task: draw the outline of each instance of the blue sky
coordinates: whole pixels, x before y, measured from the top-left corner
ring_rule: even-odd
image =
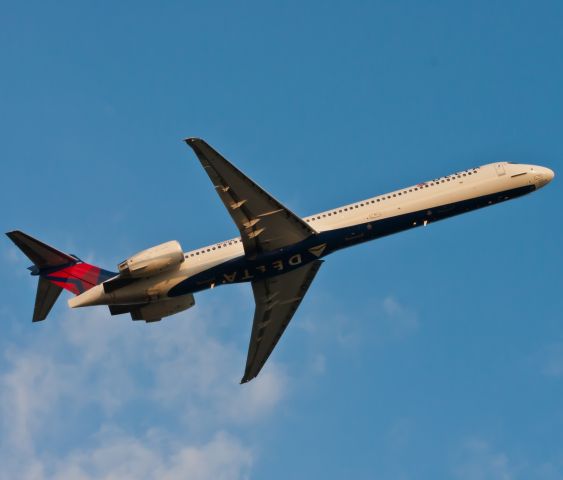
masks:
[[[104,308],[69,311],[63,298],[42,324],[31,325],[35,283],[25,269],[29,262],[5,239],[0,249],[2,299],[0,349],[0,479],[237,479],[241,478],[476,479],[554,479],[563,477],[563,337],[561,188],[558,176],[550,186],[527,197],[341,252],[329,258],[260,378],[240,387],[252,317],[252,296],[248,285],[227,287],[196,295],[196,308],[151,326],[108,315]],[[20,229],[108,269],[138,250],[175,238],[187,250],[237,235],[235,228],[192,152],[180,140],[200,135],[295,212],[305,215],[480,164],[502,161],[542,164],[563,173],[563,55],[563,5],[559,2],[168,2],[46,2],[4,3],[0,19],[2,168],[0,195],[2,231]]]

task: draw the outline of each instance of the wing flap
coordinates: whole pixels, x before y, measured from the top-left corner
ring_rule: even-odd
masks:
[[[245,371],[241,383],[246,383],[257,376],[269,357],[295,313],[317,273],[323,261],[317,260],[290,272],[263,280],[252,282],[252,285],[256,306]]]

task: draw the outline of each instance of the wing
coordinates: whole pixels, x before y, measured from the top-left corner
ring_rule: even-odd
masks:
[[[190,138],[185,141],[194,151],[215,187],[220,197],[240,232],[246,256],[250,257],[296,243],[316,233],[314,229],[260,187],[201,139]]]
[[[317,260],[290,272],[259,281],[253,281],[252,285],[256,306],[245,371],[241,383],[245,383],[256,377],[269,357],[293,316],[306,293],[323,261]]]

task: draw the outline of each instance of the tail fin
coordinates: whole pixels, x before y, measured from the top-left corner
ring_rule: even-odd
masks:
[[[68,290],[77,295],[112,277],[117,274],[83,262],[78,258],[60,251],[20,231],[14,231],[5,233],[14,243],[34,264],[30,269],[32,275],[38,275],[39,279],[33,321],[44,320],[63,289]]]

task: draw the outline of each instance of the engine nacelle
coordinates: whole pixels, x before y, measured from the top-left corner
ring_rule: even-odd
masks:
[[[118,268],[121,275],[133,277],[148,277],[179,266],[184,260],[184,253],[178,241],[170,241],[160,245],[147,249],[136,254],[119,264]]]
[[[144,320],[147,322],[153,322],[161,320],[163,318],[185,310],[194,306],[195,302],[193,295],[189,294],[153,303],[149,303],[138,308],[133,308],[130,310],[131,316],[133,320]]]

